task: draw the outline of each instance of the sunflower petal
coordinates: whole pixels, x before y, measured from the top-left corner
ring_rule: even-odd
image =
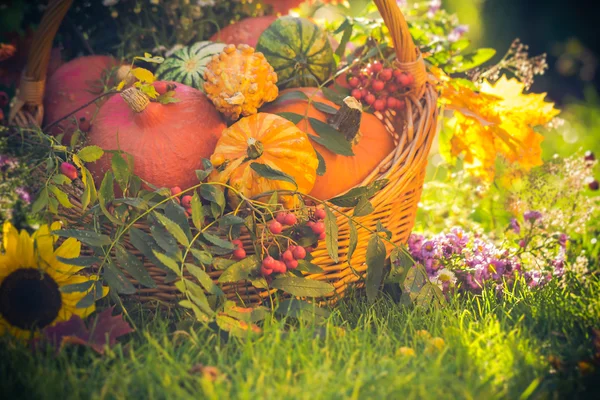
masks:
[[[10,222],[6,221],[3,225],[3,246],[4,250],[7,254],[9,253],[15,254],[19,236],[19,232],[17,230]]]

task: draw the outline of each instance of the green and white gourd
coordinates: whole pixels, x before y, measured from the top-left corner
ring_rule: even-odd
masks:
[[[203,91],[204,79],[204,73],[206,66],[211,60],[213,56],[221,53],[227,44],[217,43],[209,41],[202,41],[180,49],[175,52],[162,63],[157,70],[155,75],[161,80],[178,82]]]
[[[256,50],[263,53],[269,63],[274,69],[278,76],[278,85],[280,89],[288,88],[317,86],[330,78],[335,70],[335,63],[333,50],[326,32],[307,19],[288,16],[277,19],[260,36]]]

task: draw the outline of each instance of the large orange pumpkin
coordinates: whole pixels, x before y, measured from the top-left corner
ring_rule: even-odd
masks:
[[[278,18],[274,16],[266,16],[262,17],[251,17],[247,18],[225,27],[210,38],[211,41],[237,45],[242,44],[246,44],[251,47],[256,48],[260,35]]]
[[[393,138],[379,119],[370,113],[363,113],[359,133],[353,148],[354,156],[344,156],[333,153],[320,144],[312,142],[315,149],[323,156],[326,166],[326,174],[317,177],[314,187],[310,195],[322,200],[327,200],[346,191],[359,184],[376,168],[379,163],[395,149]],[[264,111],[271,113],[289,112],[307,116],[326,122],[328,115],[320,111],[313,106],[308,107],[308,100],[291,100],[279,101],[264,107]],[[314,95],[313,99],[339,109],[337,105],[327,99],[315,88],[293,88],[281,92],[281,96],[293,91],[302,91],[309,97]],[[302,130],[310,135],[319,136],[312,128],[307,120],[303,119],[296,125]]]
[[[73,111],[79,107],[91,101],[104,91],[103,83],[111,69],[118,65],[118,61],[111,56],[89,56],[78,58],[64,64],[54,71],[47,81],[44,98],[45,124],[49,124]],[[85,108],[75,113],[73,117],[63,121],[51,129],[51,133],[56,135],[64,132],[63,142],[68,143],[73,132],[77,126],[72,119],[77,119],[82,130],[87,131],[98,108],[107,98],[103,98],[96,103],[91,104]]]
[[[175,97],[179,102],[167,104],[149,102],[147,97],[135,88],[126,89],[122,94],[113,96],[100,109],[89,134],[90,144],[98,146],[105,150],[120,150],[134,156],[134,173],[144,180],[157,187],[176,187],[187,188],[199,183],[194,171],[203,168],[202,158],[209,158],[215,148],[217,142],[226,126],[221,116],[202,92],[182,84],[170,82],[155,82],[154,85],[158,93],[166,93],[168,84],[175,85]],[[110,156],[106,154],[98,161],[89,166],[97,185],[103,179],[104,173],[110,169]]]
[[[259,113],[242,119],[224,131],[211,158],[213,165],[218,168],[219,172],[213,175],[212,180],[228,184],[247,197],[251,197],[272,191],[281,190],[294,190],[295,186],[290,182],[279,180],[268,179],[262,176],[251,167],[253,163],[262,164],[275,170],[283,172],[293,178],[297,185],[297,190],[302,193],[309,193],[315,182],[318,160],[306,134],[296,127],[293,123],[282,117],[266,113]],[[282,200],[286,206],[292,207],[294,203],[293,198],[283,195]],[[239,201],[235,193],[228,192],[230,204],[236,205]]]

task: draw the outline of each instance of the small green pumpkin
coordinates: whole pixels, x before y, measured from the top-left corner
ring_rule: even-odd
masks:
[[[278,85],[281,89],[288,88],[317,86],[330,78],[335,69],[334,54],[327,34],[316,25],[307,19],[287,16],[278,19],[269,26],[260,36],[256,50],[263,53],[268,61],[273,67],[278,76]]]
[[[156,75],[159,80],[178,82],[203,91],[204,79],[204,72],[206,65],[210,62],[214,55],[220,54],[226,46],[225,44],[208,41],[202,41],[178,50],[165,60],[156,71]]]

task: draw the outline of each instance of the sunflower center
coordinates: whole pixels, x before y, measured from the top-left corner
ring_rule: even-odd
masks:
[[[0,314],[9,324],[24,330],[28,330],[36,328],[41,329],[53,322],[57,317],[62,305],[61,295],[58,284],[47,274],[42,274],[39,270],[32,268],[16,270],[5,278],[0,286]]]

